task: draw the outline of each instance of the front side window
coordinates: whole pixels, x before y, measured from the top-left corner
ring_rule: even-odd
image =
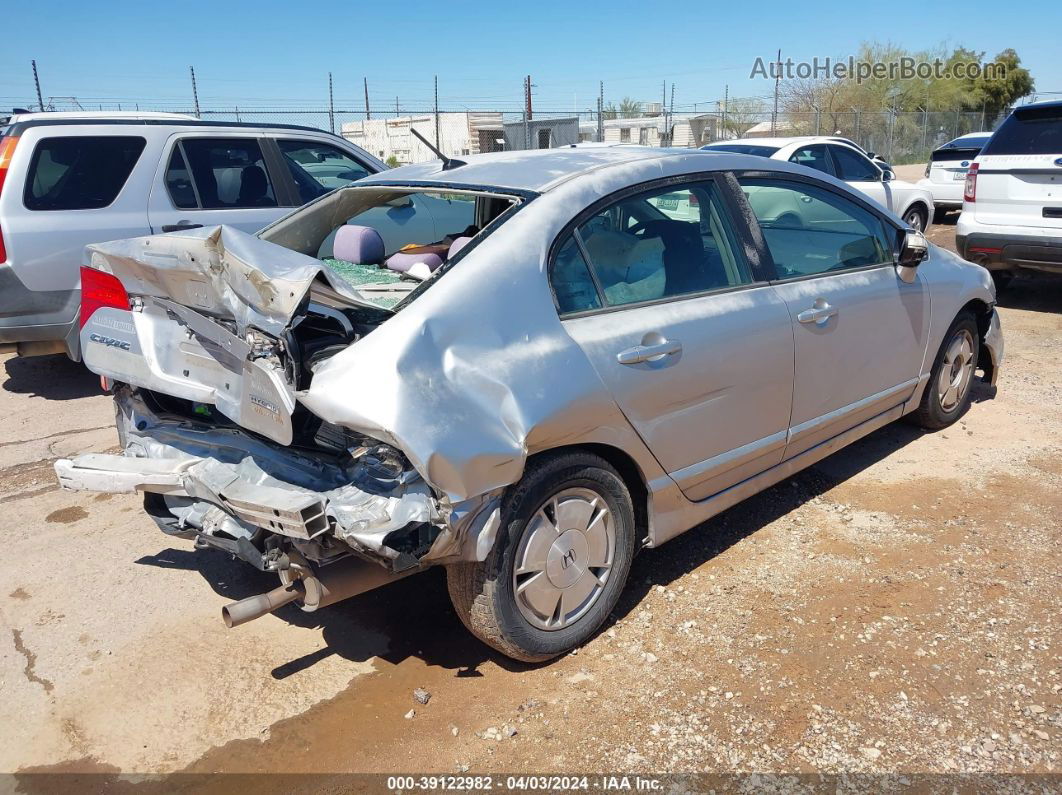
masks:
[[[785,279],[852,269],[893,262],[892,247],[887,226],[878,216],[853,201],[823,188],[801,182],[765,179],[741,178],[740,182],[749,204],[760,225],[779,277]]]
[[[46,138],[40,141],[33,153],[24,193],[24,204],[28,210],[71,210],[103,208],[113,203],[127,180],[146,145],[145,138],[129,136],[77,136]]]
[[[298,189],[301,202],[306,203],[331,190],[346,186],[369,175],[368,169],[352,157],[338,148],[330,145],[311,141],[290,139],[277,141],[281,153]]]
[[[254,139],[220,138],[184,138],[174,149],[167,170],[167,187],[175,206],[179,208],[223,209],[266,207],[277,207],[277,202],[258,141]],[[196,203],[190,204],[189,187]]]
[[[813,145],[803,147],[799,149],[789,158],[789,162],[808,167],[828,174],[832,174],[831,168],[829,164],[825,145]]]
[[[854,151],[841,146],[830,146],[831,153],[837,166],[837,177],[844,181],[881,181],[881,172],[869,159]]]
[[[748,266],[740,255],[714,183],[706,181],[675,187],[660,188],[621,200],[598,212],[577,229],[608,306],[633,304],[737,286],[753,282]]]

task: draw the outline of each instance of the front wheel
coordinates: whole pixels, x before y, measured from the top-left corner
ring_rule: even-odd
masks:
[[[976,320],[971,313],[964,311],[957,316],[945,336],[943,344],[937,354],[929,380],[914,418],[917,423],[928,430],[942,429],[954,423],[969,407],[974,373],[978,361],[980,340]]]
[[[577,452],[549,455],[531,462],[520,482],[508,490],[502,501],[501,527],[493,550],[484,562],[455,564],[447,568],[448,589],[455,609],[465,626],[484,642],[512,658],[528,662],[543,661],[576,648],[590,638],[613,609],[626,582],[634,550],[636,533],[632,500],[626,484],[613,467],[595,454]]]

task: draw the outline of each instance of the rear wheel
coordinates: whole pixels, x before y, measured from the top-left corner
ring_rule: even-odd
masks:
[[[949,329],[939,350],[919,407],[913,417],[921,426],[929,430],[937,430],[951,425],[967,410],[971,399],[971,389],[979,353],[979,333],[975,318],[971,313],[964,311],[957,316]]]
[[[628,575],[635,544],[634,508],[626,484],[606,460],[585,452],[549,455],[530,464],[521,481],[509,489],[502,501],[501,529],[493,550],[484,562],[454,564],[447,569],[448,590],[457,613],[468,629],[486,643],[518,661],[537,662],[562,654],[588,641],[614,607]]]

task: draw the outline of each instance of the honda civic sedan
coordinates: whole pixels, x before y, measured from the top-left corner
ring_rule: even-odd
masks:
[[[232,555],[281,579],[277,589],[223,607],[223,618],[232,627],[291,603],[311,611],[439,564],[445,566],[453,605],[469,631],[519,661],[542,661],[586,643],[614,609],[638,549],[656,546],[906,414],[926,429],[948,427],[968,409],[975,379],[994,383],[1004,351],[989,273],[932,244],[885,209],[833,177],[785,162],[746,155],[621,147],[500,153],[402,167],[329,193],[253,236],[224,226],[89,246],[82,274],[81,344],[86,365],[101,376],[115,398],[122,455],[89,454],[55,464],[64,488],[143,493],[146,513],[162,531]],[[406,225],[409,213],[446,203],[447,225]],[[403,230],[436,228],[431,240]]]

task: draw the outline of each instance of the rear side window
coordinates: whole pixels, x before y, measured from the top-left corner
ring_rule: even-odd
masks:
[[[587,263],[573,237],[569,237],[566,243],[560,248],[551,271],[551,280],[559,311],[562,315],[601,308],[599,296]]]
[[[24,191],[24,205],[31,210],[71,210],[103,208],[113,203],[123,187],[146,145],[145,138],[128,136],[47,137],[38,143],[33,154]]]
[[[702,148],[706,151],[719,151],[761,156],[766,157],[770,157],[778,151],[778,147],[773,147],[764,145],[742,144],[713,144]]]
[[[735,246],[727,215],[720,205],[713,182],[705,181],[677,187],[659,188],[621,200],[604,208],[578,228],[577,234],[607,306],[612,307],[696,294],[749,284],[752,280],[747,264]]]
[[[175,147],[168,165],[166,177],[167,187],[175,206],[184,209],[224,209],[266,207],[277,207],[277,202],[258,141],[254,139],[220,138],[185,138]]]
[[[995,133],[983,150],[982,155],[1013,155],[1062,154],[1062,106],[1051,107],[1031,107],[1017,110],[1012,113]]]

